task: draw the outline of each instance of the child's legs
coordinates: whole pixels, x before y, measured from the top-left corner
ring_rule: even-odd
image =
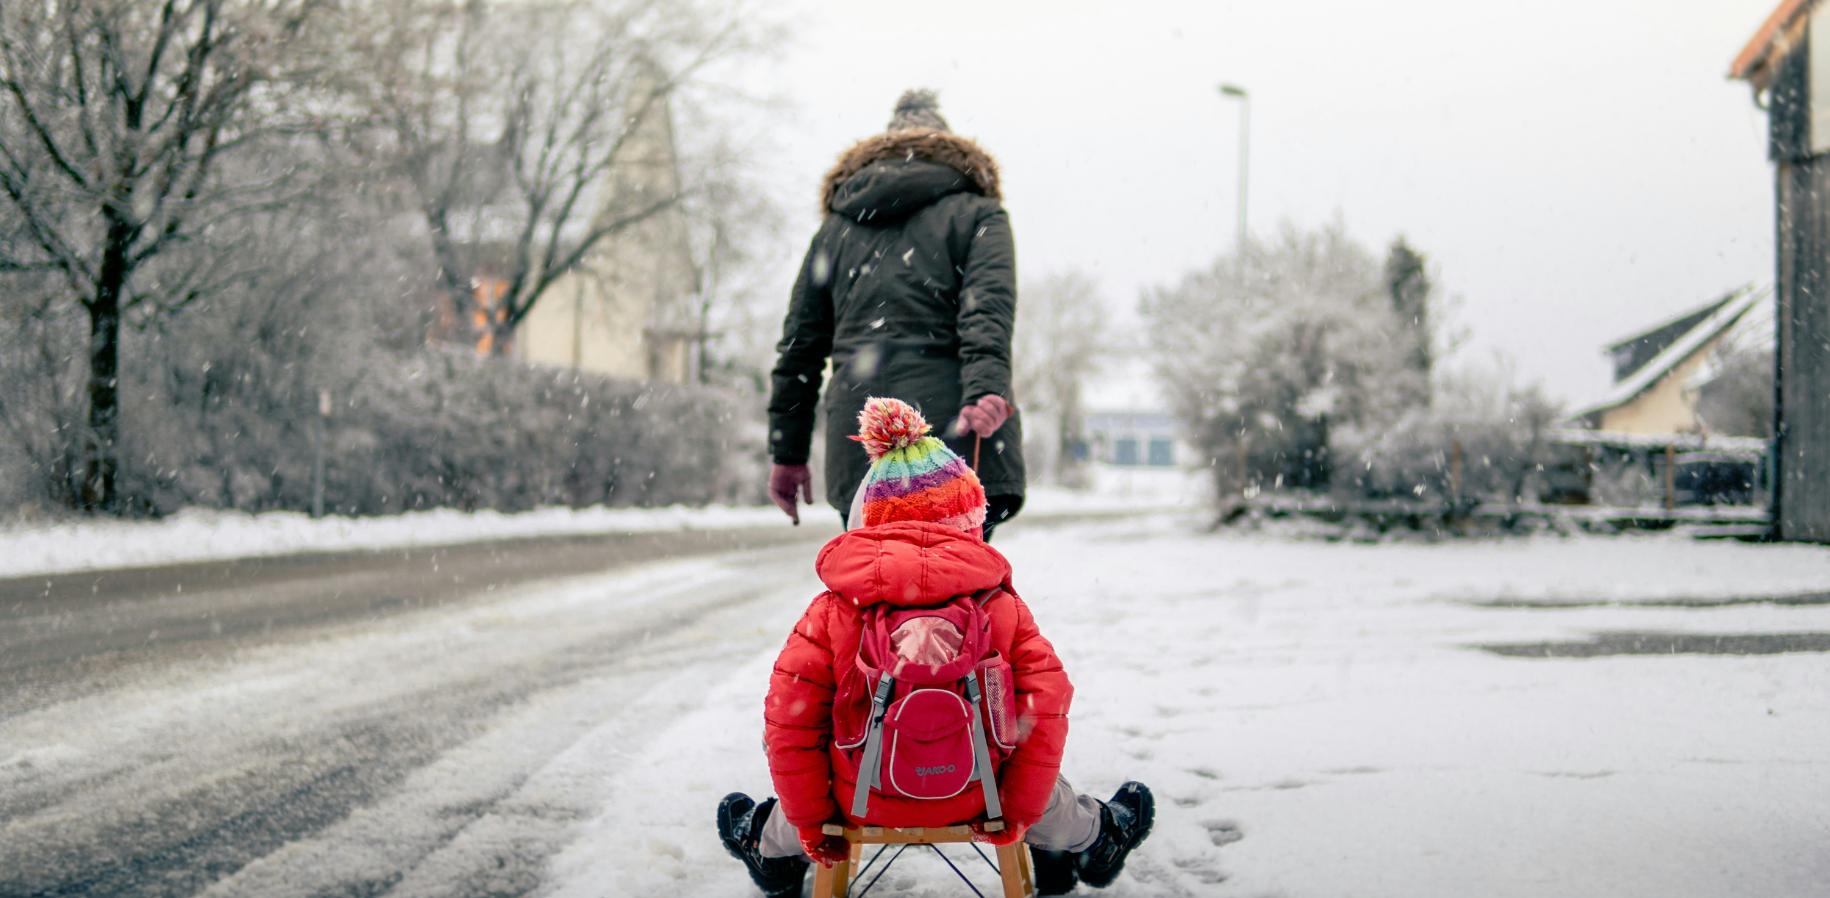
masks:
[[[1045,850],[1079,852],[1087,850],[1096,841],[1100,831],[1100,802],[1090,796],[1077,793],[1066,779],[1059,775],[1042,818],[1028,829],[1024,840],[1034,848]]]
[[[795,827],[787,821],[777,804],[764,823],[759,839],[758,851],[763,857],[772,858],[806,856]]]
[[[1096,841],[1100,830],[1100,802],[1089,795],[1078,794],[1065,778],[1059,775],[1042,818],[1028,829],[1024,840],[1036,849],[1075,852],[1085,851]],[[760,834],[758,850],[763,857],[805,857],[796,828],[780,813],[778,804],[766,819]]]

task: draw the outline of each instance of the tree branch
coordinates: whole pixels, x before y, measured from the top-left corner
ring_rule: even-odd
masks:
[[[47,154],[55,167],[79,187],[86,190],[90,189],[90,182],[75,166],[52,135],[26,93],[24,86],[18,77],[19,63],[13,41],[5,35],[5,28],[0,28],[0,51],[4,51],[7,57],[6,76],[0,80],[0,84],[13,99],[25,122]]]
[[[617,218],[593,230],[584,237],[572,251],[564,255],[553,267],[542,272],[529,292],[529,297],[538,297],[560,277],[576,268],[598,243],[611,236],[652,217],[676,205],[680,201],[677,195],[659,201],[635,213]],[[508,323],[512,326],[518,324],[532,308],[534,302],[532,298],[523,303]]]
[[[148,59],[142,79],[139,101],[144,106],[150,90],[157,77],[161,61],[174,31],[173,24],[176,0],[165,0],[160,11],[159,20],[154,44],[149,52]]]

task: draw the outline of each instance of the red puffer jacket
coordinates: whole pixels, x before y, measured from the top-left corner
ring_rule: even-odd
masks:
[[[864,608],[880,602],[925,607],[1001,585],[1004,590],[983,605],[991,624],[991,645],[1011,663],[1019,722],[1017,747],[996,773],[1005,820],[1026,826],[1040,819],[1056,779],[1064,750],[1072,687],[1052,646],[1039,632],[1027,605],[1010,589],[1010,562],[984,542],[946,527],[923,522],[900,522],[853,530],[834,539],[820,552],[815,566],[828,591],[816,597],[794,629],[776,663],[765,703],[765,740],[769,765],[780,807],[792,824],[806,826],[837,820],[851,804],[857,776],[856,763],[833,745],[833,703],[838,676],[855,665]],[[946,800],[917,800],[879,794],[872,795],[868,823],[887,826],[941,826],[977,820],[985,814],[984,796],[976,787]]]

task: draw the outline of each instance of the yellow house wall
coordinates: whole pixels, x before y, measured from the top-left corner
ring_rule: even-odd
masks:
[[[1685,385],[1696,374],[1722,339],[1717,338],[1686,359],[1650,388],[1628,403],[1601,413],[1598,429],[1611,432],[1647,434],[1694,433],[1702,429],[1694,407],[1694,397],[1685,390]]]
[[[573,368],[623,378],[644,379],[650,376],[642,325],[648,314],[646,304],[635,303],[629,295],[618,296],[605,279],[586,269],[567,275],[552,286],[519,327],[516,347],[525,361]]]
[[[693,333],[692,303],[697,282],[689,241],[688,223],[681,207],[674,204],[612,235],[597,245],[580,268],[560,278],[524,321],[516,338],[522,359],[635,379],[683,382],[693,378],[687,334]],[[650,205],[656,198],[677,195],[680,189],[670,111],[664,102],[635,126],[605,189],[606,207],[599,216],[616,216]]]

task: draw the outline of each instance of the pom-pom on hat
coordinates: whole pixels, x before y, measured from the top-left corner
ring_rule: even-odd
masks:
[[[927,89],[911,89],[904,92],[898,99],[886,130],[892,132],[904,130],[929,129],[946,132],[951,129],[940,113],[938,97],[934,91]]]
[[[943,524],[974,535],[981,534],[986,515],[986,497],[976,473],[938,438],[930,435],[931,427],[913,407],[898,399],[871,397],[858,417],[859,433],[850,438],[863,444],[873,461],[853,502],[851,526],[869,526],[896,521],[925,521]]]

